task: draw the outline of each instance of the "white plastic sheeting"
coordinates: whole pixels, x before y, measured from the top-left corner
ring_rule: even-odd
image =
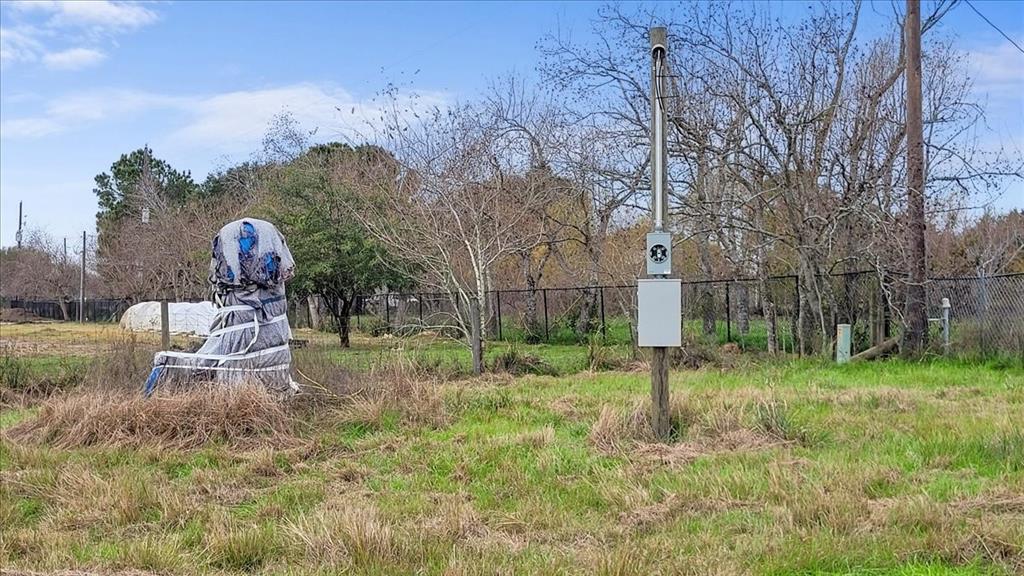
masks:
[[[165,382],[221,382],[259,381],[274,391],[296,390],[297,386],[291,378],[290,369],[291,355],[288,342],[291,333],[287,318],[287,303],[284,283],[294,275],[294,262],[283,237],[271,223],[247,217],[224,226],[213,240],[210,277],[216,308],[207,340],[196,353],[165,351],[155,354],[153,370],[145,385],[146,395]]]
[[[168,303],[169,329],[172,334],[189,334],[199,336],[208,336],[216,314],[216,308],[212,302],[206,301],[197,303]],[[120,328],[130,331],[157,332],[161,330],[160,302],[140,302],[128,308],[121,317]]]

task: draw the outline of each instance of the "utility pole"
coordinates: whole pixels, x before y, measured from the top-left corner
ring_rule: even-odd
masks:
[[[82,249],[80,275],[80,290],[79,301],[78,320],[80,323],[84,321],[84,312],[85,294],[84,289],[86,260],[86,232],[83,230],[82,237]]]
[[[18,226],[16,234],[16,240],[17,248],[22,248],[23,230],[23,211],[22,213],[23,203],[19,200],[19,209]]]
[[[905,315],[906,329],[903,341],[903,354],[908,355],[918,354],[927,343],[928,320],[925,297],[926,267],[925,238],[925,191],[922,100],[921,31],[920,0],[908,0],[904,29],[906,50],[906,127],[907,149],[907,219],[906,236],[909,273],[906,298]]]
[[[638,318],[638,345],[651,348],[651,420],[654,433],[660,440],[668,440],[670,435],[668,366],[669,362],[669,348],[681,346],[681,280],[671,278],[671,261],[672,235],[667,230],[666,147],[663,80],[666,75],[667,33],[665,27],[654,27],[649,30],[651,57],[651,160],[652,230],[647,236],[646,270],[648,277],[638,280]]]

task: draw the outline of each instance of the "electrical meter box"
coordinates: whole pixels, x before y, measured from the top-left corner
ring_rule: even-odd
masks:
[[[681,347],[681,279],[672,279],[656,278],[638,280],[638,344],[642,347]]]
[[[646,253],[647,273],[650,276],[667,276],[671,274],[671,259],[672,237],[670,233],[666,232],[652,232],[647,234],[647,249]]]

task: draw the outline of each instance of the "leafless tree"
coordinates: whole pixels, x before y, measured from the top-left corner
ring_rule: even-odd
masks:
[[[526,225],[551,199],[551,172],[534,164],[536,143],[530,140],[531,131],[510,130],[493,108],[482,105],[460,105],[447,110],[435,109],[412,121],[395,109],[385,116],[380,138],[398,163],[397,171],[383,155],[377,166],[363,169],[377,171],[369,186],[351,182],[354,188],[363,187],[363,201],[353,212],[387,248],[403,255],[421,270],[420,283],[448,295],[457,324],[472,350],[474,372],[482,373],[484,328],[489,313],[487,299],[495,266],[537,245],[543,239],[537,228]]]

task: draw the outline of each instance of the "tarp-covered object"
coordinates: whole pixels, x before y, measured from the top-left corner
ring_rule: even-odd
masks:
[[[213,240],[209,279],[212,286],[216,310],[208,339],[196,353],[165,351],[155,355],[153,370],[146,384],[146,394],[166,380],[177,382],[208,381],[220,382],[259,381],[275,392],[298,389],[290,375],[291,354],[288,344],[290,333],[286,312],[285,282],[294,275],[294,262],[284,238],[271,223],[249,218],[233,222],[223,227]]]
[[[208,336],[216,313],[216,308],[212,302],[206,301],[197,303],[181,302],[173,302],[168,304],[169,328],[171,334],[190,334],[198,336]],[[125,330],[132,331],[144,331],[159,332],[161,328],[161,321],[160,302],[149,301],[135,304],[128,308],[120,318],[120,327]]]

